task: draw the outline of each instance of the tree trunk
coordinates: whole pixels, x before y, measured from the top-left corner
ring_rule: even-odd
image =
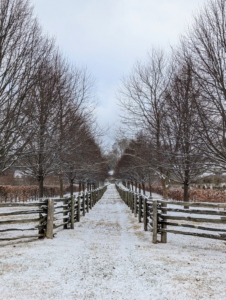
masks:
[[[145,182],[142,182],[143,195],[144,193],[144,196],[146,192],[145,189]]]
[[[70,181],[70,190],[71,198],[73,195],[73,185],[74,181],[72,178]]]
[[[184,183],[184,202],[189,202],[189,184],[187,180],[185,180]],[[184,208],[187,209],[190,207],[187,205],[185,205]]]
[[[38,177],[39,185],[39,198],[43,198],[44,196],[44,179],[42,175]]]
[[[62,173],[60,173],[59,178],[60,192],[60,198],[63,198],[63,177]]]
[[[152,186],[150,181],[149,183],[149,187],[150,197],[152,197]]]
[[[151,178],[151,177],[149,172],[149,189],[150,197],[152,197],[152,191]]]
[[[166,184],[166,180],[167,179],[163,178],[162,177],[161,182],[163,190],[163,198],[166,200],[168,200],[168,189]]]
[[[79,194],[81,194],[81,181],[79,181]]]

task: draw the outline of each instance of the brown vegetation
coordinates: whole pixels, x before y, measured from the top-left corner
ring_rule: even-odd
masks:
[[[210,189],[204,189],[206,190],[200,189],[193,189],[189,190],[189,195],[190,201],[195,202],[214,202],[218,203],[222,202],[226,202],[226,193],[223,191],[214,191]],[[181,201],[183,201],[184,192],[183,189],[179,188],[170,188],[168,191],[168,196],[174,200]],[[163,190],[161,186],[153,186],[152,188],[152,192],[157,193],[161,195],[163,195]]]
[[[0,202],[8,202],[25,201],[36,200],[40,197],[38,197],[39,193],[39,189],[37,185],[29,186],[8,186],[10,185],[2,186],[0,184]],[[57,186],[44,186],[44,197],[54,197],[59,196],[60,192],[60,188]],[[64,188],[64,193],[68,193],[69,191],[69,186],[68,186]],[[74,186],[74,192],[76,191],[77,193],[78,189],[78,186]]]

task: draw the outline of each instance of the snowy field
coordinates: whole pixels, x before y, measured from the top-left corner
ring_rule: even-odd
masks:
[[[143,224],[139,224],[128,208],[120,199],[114,185],[110,185],[104,196],[86,216],[82,218],[80,223],[75,223],[75,229],[60,231],[53,240],[42,240],[5,246],[0,248],[0,299],[30,299],[66,299],[129,300],[143,300],[212,299],[226,299],[226,242],[187,236],[168,234],[168,244],[151,244],[152,237],[151,232],[143,232]]]

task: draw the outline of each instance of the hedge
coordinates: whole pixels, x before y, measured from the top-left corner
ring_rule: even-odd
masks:
[[[226,202],[226,193],[223,191],[219,191],[207,189],[190,189],[189,191],[189,195],[190,201],[195,202],[215,202],[217,203]],[[184,192],[183,189],[175,188],[170,188],[168,191],[168,195],[171,199],[179,201],[183,201],[183,196]],[[153,186],[152,189],[153,192],[158,194],[163,195],[163,191],[162,187],[158,186]]]
[[[4,185],[0,185],[0,202],[8,202],[27,201],[36,200],[39,198],[38,195],[39,190],[38,186],[35,185],[31,186],[16,186]],[[44,196],[45,198],[50,197],[55,197],[59,196],[60,192],[60,190],[58,186],[44,186]],[[64,193],[68,193],[69,191],[69,186],[64,187]],[[74,191],[78,191],[78,186],[74,186]]]

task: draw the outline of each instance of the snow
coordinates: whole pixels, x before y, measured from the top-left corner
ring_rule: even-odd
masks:
[[[152,233],[143,231],[143,224],[139,224],[128,208],[120,199],[114,185],[110,185],[103,197],[86,216],[82,218],[80,223],[75,223],[75,230],[61,230],[52,241],[48,239],[5,246],[0,248],[0,299],[49,299],[60,300],[65,299],[130,300],[157,299],[161,300],[198,299],[226,299],[226,263],[225,259],[226,249],[226,242],[187,236],[168,234],[168,244],[152,244]]]
[[[23,173],[21,171],[17,170],[15,170],[14,174],[14,178],[22,178],[23,177]]]

